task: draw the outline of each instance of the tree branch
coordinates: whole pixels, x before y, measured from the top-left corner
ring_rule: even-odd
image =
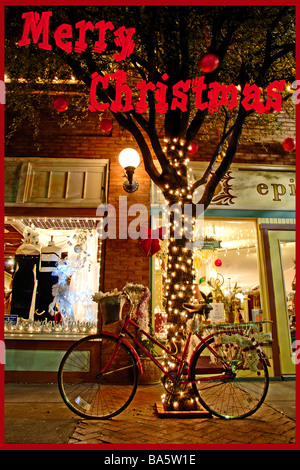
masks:
[[[119,124],[131,133],[135,139],[141,151],[146,171],[150,177],[158,186],[162,186],[161,176],[154,164],[154,162],[148,145],[142,133],[132,119],[131,114],[133,114],[139,124],[142,124],[143,130],[145,127],[147,133],[147,122],[137,113],[130,113],[132,112],[123,113],[119,112],[117,113],[110,111],[113,115]],[[68,64],[73,70],[75,75],[79,78],[89,87],[91,86],[91,76],[83,70],[79,62],[69,55],[67,55],[66,60]],[[111,100],[113,97],[114,90],[111,86],[106,93],[101,87],[97,91],[98,98],[103,101]],[[158,152],[160,146],[158,141],[152,133],[150,133],[151,137],[151,141],[154,145],[157,157],[159,160],[164,162],[163,157],[168,162],[162,151]],[[91,61],[88,65],[89,71],[93,73],[93,69],[89,69],[95,65]],[[56,51],[61,55],[59,51]]]
[[[210,203],[213,197],[216,188],[218,184],[225,175],[229,169],[235,156],[241,134],[244,122],[246,118],[247,114],[243,107],[240,104],[239,112],[232,131],[227,151],[225,156],[215,173],[211,176],[210,180],[206,184],[204,192],[198,204],[203,204],[205,210]]]
[[[233,36],[237,29],[237,25],[229,25],[226,33],[224,38],[218,47],[215,43],[215,39],[213,36],[209,50],[212,48],[219,58],[219,67],[214,72],[206,74],[204,82],[208,87],[203,91],[203,95],[204,99],[203,102],[207,99],[209,84],[217,80],[218,74],[219,76],[219,71],[224,59]],[[190,142],[195,138],[203,123],[206,117],[208,111],[208,107],[203,110],[198,110],[187,131],[187,141]]]
[[[213,170],[218,157],[222,150],[222,148],[224,144],[227,140],[230,135],[233,131],[234,127],[234,124],[222,137],[218,144],[209,164],[205,172],[201,178],[201,179],[195,182],[192,188],[192,193],[200,186],[207,183],[208,179],[211,174]]]

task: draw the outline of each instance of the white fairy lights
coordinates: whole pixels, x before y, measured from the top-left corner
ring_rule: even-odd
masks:
[[[187,140],[176,138],[165,138],[163,148],[168,156],[173,175],[172,179],[165,183],[162,189],[166,204],[163,211],[163,224],[167,228],[168,238],[167,242],[168,256],[166,261],[167,273],[164,282],[165,294],[167,298],[166,311],[168,315],[167,336],[169,345],[172,351],[181,352],[185,341],[185,324],[188,317],[182,306],[183,303],[193,301],[194,297],[193,285],[195,272],[193,266],[194,250],[186,247],[185,242],[192,242],[196,239],[195,230],[195,218],[188,214],[186,208],[191,207],[192,199],[192,182],[191,171],[188,167],[189,160],[186,156],[188,149]],[[174,368],[173,361],[165,357],[165,366],[170,369]],[[178,409],[180,405],[180,398],[172,402],[173,409]],[[163,395],[162,402],[166,403],[170,399]]]
[[[164,140],[163,150],[168,154],[170,163],[179,177],[176,183],[165,183],[163,192],[166,202],[169,207],[165,208],[163,216],[167,218],[166,228],[169,236],[168,243],[167,275],[165,281],[165,289],[167,297],[167,303],[166,308],[169,315],[180,315],[179,322],[185,315],[180,307],[185,299],[190,301],[193,297],[193,251],[177,243],[177,239],[194,241],[194,231],[195,219],[184,214],[184,204],[190,204],[192,197],[191,190],[192,186],[189,171],[187,167],[190,159],[185,156],[188,149],[186,140],[177,138],[170,139],[166,137]],[[189,235],[186,234],[186,227],[188,223],[190,227]]]

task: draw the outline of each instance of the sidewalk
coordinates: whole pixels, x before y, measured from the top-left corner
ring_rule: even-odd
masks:
[[[5,384],[5,444],[149,444],[250,444],[295,444],[295,381],[272,381],[270,385],[270,389],[265,403],[253,416],[243,420],[228,421],[216,418],[197,419],[170,419],[158,418],[153,408],[155,403],[159,402],[163,388],[159,385],[139,386],[134,400],[123,413],[110,420],[100,421],[85,420],[73,414],[63,403],[56,384]]]

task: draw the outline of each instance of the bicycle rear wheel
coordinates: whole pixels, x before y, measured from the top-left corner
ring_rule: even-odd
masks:
[[[257,371],[250,370],[242,356],[239,346],[235,345],[235,354],[236,360],[228,360],[228,347],[222,343],[215,349],[218,355],[218,360],[213,356],[210,349],[204,344],[198,350],[191,365],[191,379],[200,381],[193,384],[193,389],[203,407],[216,416],[227,419],[240,419],[251,415],[258,410],[264,401],[268,390],[269,380],[268,368],[265,359],[260,354],[257,366]],[[206,342],[212,346],[214,342],[213,336]]]
[[[108,419],[122,412],[131,402],[135,394],[138,381],[138,366],[135,358],[130,350],[125,344],[121,344],[116,356],[106,371],[102,375],[100,372],[111,358],[117,344],[118,340],[108,335],[99,334],[86,337],[76,342],[66,353],[61,362],[58,374],[58,383],[61,396],[68,407],[75,413],[82,417],[89,419]]]

